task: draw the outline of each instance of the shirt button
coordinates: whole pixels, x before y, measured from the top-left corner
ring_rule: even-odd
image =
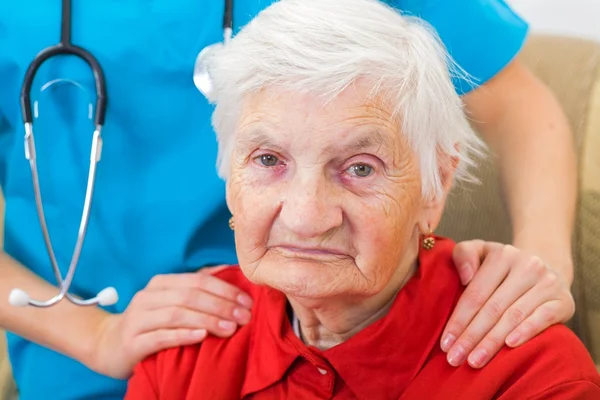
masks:
[[[327,374],[327,370],[322,368],[317,368],[319,372],[323,375],[326,375]]]

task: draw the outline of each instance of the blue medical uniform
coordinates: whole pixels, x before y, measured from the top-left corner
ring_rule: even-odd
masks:
[[[90,50],[104,67],[109,99],[105,128],[103,156],[98,167],[96,188],[87,235],[72,291],[83,297],[93,296],[105,286],[116,286],[121,300],[107,310],[122,313],[133,295],[156,274],[194,271],[203,266],[236,262],[233,238],[227,222],[230,216],[224,201],[224,184],[217,176],[215,166],[217,144],[210,123],[211,108],[191,82],[195,57],[204,46],[222,40],[222,0],[115,0],[93,1],[74,0],[72,41]],[[19,105],[19,93],[25,70],[38,51],[60,40],[60,1],[22,0],[0,2],[0,184],[6,200],[5,251],[42,277],[55,284],[36,213],[29,166],[23,154],[23,130]],[[64,274],[71,258],[84,198],[93,125],[88,114],[88,103],[94,101],[93,78],[86,65],[72,57],[45,63],[35,80],[31,98],[38,101],[38,116],[34,123],[37,143],[39,172],[46,216],[58,261]],[[502,0],[388,0],[390,4],[409,14],[420,16],[435,27],[454,59],[481,85],[500,70],[520,51],[528,26]],[[55,399],[121,399],[127,382],[100,376],[75,361],[13,335],[8,335],[10,355],[22,400]],[[236,30],[269,4],[271,0],[237,0],[234,11]],[[467,81],[456,79],[456,90],[462,94],[474,88]],[[46,88],[48,82],[64,78],[76,81],[81,87],[64,80]]]

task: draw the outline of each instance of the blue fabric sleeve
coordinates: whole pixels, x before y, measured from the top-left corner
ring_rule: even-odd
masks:
[[[470,75],[470,80],[463,77],[455,77],[454,82],[457,92],[462,95],[483,84],[493,77],[512,61],[520,50],[527,36],[528,30],[528,24],[508,6],[504,0],[396,0],[392,3],[406,14],[417,16],[428,22],[437,32],[452,58],[464,70]]]
[[[9,146],[8,145],[9,135],[13,133],[9,128],[8,120],[5,117],[1,108],[0,109],[0,191],[4,185],[5,180],[6,168],[7,156],[6,154],[8,151]]]

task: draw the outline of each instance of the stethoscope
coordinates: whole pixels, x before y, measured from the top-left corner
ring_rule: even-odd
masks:
[[[102,149],[102,138],[101,133],[105,118],[107,105],[107,94],[104,74],[98,60],[88,51],[71,43],[71,0],[62,0],[61,40],[58,44],[47,48],[38,53],[27,69],[21,89],[20,102],[23,122],[25,131],[24,142],[25,157],[29,161],[32,177],[36,207],[45,244],[60,291],[53,297],[47,300],[36,300],[31,298],[25,290],[16,288],[10,292],[9,301],[12,306],[51,307],[65,298],[79,306],[99,305],[108,306],[115,304],[118,300],[118,294],[115,288],[109,287],[102,290],[93,298],[81,299],[73,296],[69,292],[79,260],[88,225],[95,182],[97,164],[100,160]],[[85,61],[92,70],[95,82],[96,96],[94,123],[95,127],[91,148],[89,170],[86,191],[77,239],[67,273],[63,280],[53,249],[43,209],[43,203],[39,184],[33,126],[33,116],[30,95],[35,74],[44,62],[53,57],[61,55],[73,55]],[[193,79],[197,88],[205,95],[211,91],[210,80],[205,69],[204,61],[205,55],[217,44],[213,44],[202,50],[196,60]],[[233,0],[225,0],[225,5],[223,23],[224,39],[227,43],[231,38],[233,23]]]

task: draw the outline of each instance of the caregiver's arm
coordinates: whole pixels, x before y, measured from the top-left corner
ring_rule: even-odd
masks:
[[[65,300],[49,308],[16,307],[9,304],[8,299],[11,290],[16,287],[24,289],[32,298],[52,298],[58,290],[9,257],[6,253],[0,251],[0,327],[79,361],[97,372],[120,379],[127,378],[132,372],[134,365],[149,355],[166,348],[200,342],[206,337],[207,331],[218,336],[227,336],[233,333],[237,325],[248,322],[250,318],[251,299],[237,288],[216,278],[206,271],[196,273],[156,276],[143,291],[138,292],[123,314],[110,314],[98,307],[82,307]]]
[[[497,156],[505,199],[513,227],[513,244],[519,248],[539,256],[564,278],[571,285],[573,277],[573,268],[571,254],[571,239],[576,197],[576,167],[572,134],[565,115],[551,91],[518,61],[514,61],[483,86],[464,96],[467,111],[484,139]]]
[[[454,256],[463,283],[470,283],[457,305],[442,337],[442,346],[451,364],[457,365],[467,360],[474,367],[484,366],[504,345],[517,346],[527,341],[553,324],[568,320],[574,314],[574,303],[570,291],[573,273],[570,245],[571,230],[574,216],[576,175],[572,135],[563,112],[551,92],[518,62],[514,62],[487,83],[465,97],[468,112],[487,142],[498,157],[505,198],[514,228],[514,245],[530,255],[514,257],[514,251],[509,247],[477,241],[461,243],[457,246]]]

